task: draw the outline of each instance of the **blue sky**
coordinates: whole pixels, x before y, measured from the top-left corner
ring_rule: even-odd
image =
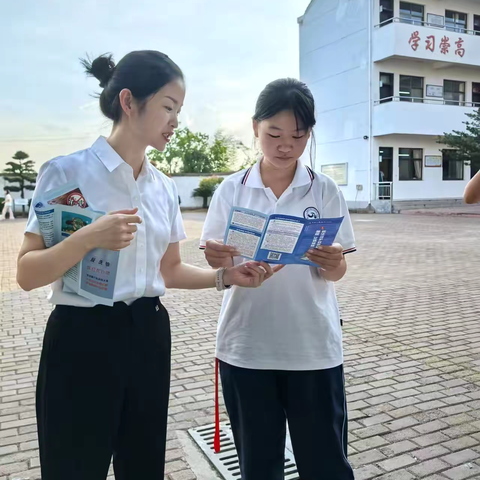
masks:
[[[187,95],[180,121],[194,130],[211,134],[220,128],[235,135],[250,146],[253,139],[250,120],[258,94],[269,81],[286,76],[298,76],[298,19],[304,12],[310,0],[169,0],[83,0],[79,2],[54,0],[17,0],[3,3],[0,21],[0,51],[2,62],[0,81],[0,169],[17,150],[25,150],[38,165],[53,157],[66,154],[89,146],[100,134],[109,134],[111,123],[99,114],[98,103],[91,95],[99,90],[97,80],[84,76],[78,58],[87,53],[93,56],[110,51],[117,61],[130,50],[155,49],[168,54],[184,71],[187,81]]]

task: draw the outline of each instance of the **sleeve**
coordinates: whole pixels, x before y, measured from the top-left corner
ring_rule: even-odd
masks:
[[[323,217],[328,218],[345,217],[335,239],[335,242],[340,243],[343,247],[343,254],[355,252],[356,250],[355,241],[353,228],[347,204],[341,191],[337,189],[336,194],[330,200],[323,209]]]
[[[173,193],[173,200],[174,208],[172,218],[171,228],[170,243],[176,243],[187,238],[180,209],[179,201],[178,196],[178,192],[175,184],[172,179]]]
[[[49,161],[42,165],[40,168],[29,212],[27,224],[25,229],[25,233],[33,233],[39,235],[41,235],[38,221],[35,212],[34,207],[35,201],[47,191],[65,184],[67,181],[66,177],[61,167],[54,161]]]
[[[223,240],[232,207],[235,188],[233,184],[224,180],[216,190],[212,198],[208,211],[201,236],[200,245],[199,249],[205,249],[207,240]]]

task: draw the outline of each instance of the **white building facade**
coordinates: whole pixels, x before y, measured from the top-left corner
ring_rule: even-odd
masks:
[[[480,0],[429,0],[410,2],[398,0],[313,0],[299,23],[300,29],[300,77],[312,90],[317,103],[316,151],[316,169],[331,175],[340,185],[351,208],[365,209],[371,204],[377,211],[388,210],[392,200],[395,206],[453,204],[460,201],[467,182],[475,172],[468,163],[451,158],[451,149],[437,142],[438,136],[457,130],[464,130],[463,122],[469,120],[465,114],[480,108]]]

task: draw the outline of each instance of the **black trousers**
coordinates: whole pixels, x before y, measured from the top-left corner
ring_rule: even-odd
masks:
[[[98,306],[91,308],[57,306],[49,318],[45,334],[37,385],[37,416],[42,480],[105,480],[113,456],[116,480],[164,480],[167,415],[169,394],[171,339],[168,313],[157,298],[141,298],[129,306],[121,301],[112,307]]]
[[[344,383],[343,366],[317,371],[280,371],[243,369],[220,361],[220,369],[224,398],[231,423],[240,463],[242,480],[284,480],[284,455],[286,435],[286,421],[288,421],[293,450],[301,480],[354,480],[353,471],[347,459],[347,416]]]

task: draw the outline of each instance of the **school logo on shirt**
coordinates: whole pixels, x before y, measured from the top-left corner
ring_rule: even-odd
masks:
[[[304,218],[309,219],[319,219],[320,217],[319,211],[314,207],[308,207],[304,212]]]

